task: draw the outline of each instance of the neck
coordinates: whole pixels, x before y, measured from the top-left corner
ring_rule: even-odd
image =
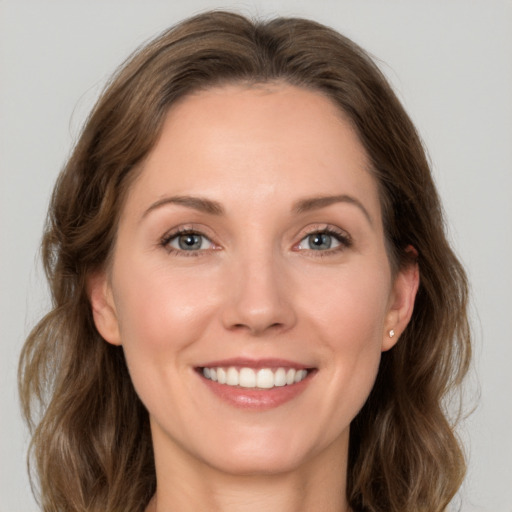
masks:
[[[286,512],[305,512],[313,510],[321,510],[325,512],[349,512],[346,496],[346,448],[343,455],[338,449],[331,448],[307,462],[301,467],[288,472],[273,474],[236,475],[225,473],[206,465],[199,467],[195,464],[189,464],[181,458],[172,460],[172,464],[167,464],[165,460],[155,459],[157,472],[157,491],[145,512],[185,512],[203,510],[214,512],[262,512],[260,510]]]

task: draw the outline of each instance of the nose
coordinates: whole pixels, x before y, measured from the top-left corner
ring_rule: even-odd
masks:
[[[224,326],[229,330],[244,331],[253,336],[260,336],[289,330],[295,324],[297,319],[292,299],[293,290],[283,264],[271,255],[265,256],[260,254],[245,258],[230,267],[230,277],[226,292],[227,299],[223,311],[222,318]]]

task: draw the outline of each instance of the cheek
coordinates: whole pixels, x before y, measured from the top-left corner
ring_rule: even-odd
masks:
[[[186,270],[179,272],[171,272],[165,268],[165,263],[151,266],[134,263],[128,269],[122,264],[118,265],[119,275],[129,275],[131,279],[118,279],[119,286],[115,290],[115,298],[122,343],[126,351],[136,350],[158,359],[162,352],[173,352],[184,348],[198,338],[210,320],[214,293],[214,290],[207,288],[207,280],[202,283],[192,274]]]
[[[115,291],[115,300],[123,350],[132,381],[138,395],[152,416],[159,418],[165,423],[165,418],[177,407],[186,418],[192,405],[183,401],[186,391],[183,387],[189,377],[191,357],[195,343],[201,338],[212,321],[212,297],[215,293],[211,286],[207,289],[199,284],[205,280],[199,280],[186,271],[173,272],[163,264],[138,264],[133,261],[129,262],[119,261],[116,268],[119,277]]]
[[[317,323],[317,327],[322,332],[335,344],[357,352],[367,345],[380,345],[389,304],[391,289],[391,276],[386,265],[379,264],[372,265],[355,265],[350,268],[337,270],[330,275],[320,276],[316,284],[310,282],[308,287],[304,286],[300,294],[304,299],[304,303],[311,319]],[[319,282],[324,284],[318,287]]]
[[[311,327],[311,333],[316,335],[330,368],[327,393],[334,400],[327,405],[325,414],[340,415],[342,421],[351,420],[363,405],[373,386],[380,362],[384,329],[388,308],[391,277],[379,265],[373,272],[371,267],[361,268],[360,272],[354,269],[345,275],[341,271],[337,277],[327,280],[322,293],[313,287],[310,292],[307,309]],[[338,401],[343,397],[343,405]]]

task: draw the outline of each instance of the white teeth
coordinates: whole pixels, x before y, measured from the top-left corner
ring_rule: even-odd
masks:
[[[306,378],[308,371],[304,369],[297,370],[292,368],[288,369],[282,368],[273,369],[269,368],[263,368],[256,371],[252,368],[244,367],[238,370],[234,367],[225,368],[221,367],[211,367],[213,368],[203,367],[203,374],[204,377],[213,381],[217,381],[221,384],[225,384],[231,386],[238,386],[248,388],[270,389],[274,387],[280,387],[300,382]]]
[[[225,370],[224,369],[219,367],[218,369],[217,367],[217,381],[222,384],[225,384],[227,379],[227,375]]]
[[[272,370],[268,369],[260,369],[257,374],[257,383],[256,387],[265,389],[269,389],[275,386],[275,378]]]
[[[306,370],[299,370],[298,372],[297,370],[295,377],[294,382],[299,382],[304,379],[307,373]]]
[[[256,387],[256,374],[254,370],[250,368],[242,368],[239,373],[239,386],[247,388],[252,388]]]
[[[286,384],[289,385],[294,383],[295,376],[296,372],[295,369],[290,369],[287,371],[286,378]]]
[[[227,370],[227,375],[226,384],[233,386],[235,386],[239,385],[239,373],[235,368],[231,367]]]
[[[278,368],[278,369],[274,375],[274,385],[278,387],[282,387],[282,386],[286,385],[286,371],[282,368]]]

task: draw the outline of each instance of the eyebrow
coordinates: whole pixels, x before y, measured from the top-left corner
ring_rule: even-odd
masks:
[[[224,209],[221,204],[216,201],[204,198],[192,196],[172,196],[165,197],[151,204],[143,213],[142,218],[146,217],[152,211],[168,204],[174,204],[197,210],[198,211],[214,215],[224,215]],[[293,204],[292,211],[299,214],[327,207],[333,204],[340,203],[346,203],[354,205],[360,209],[370,224],[373,225],[373,220],[368,211],[359,200],[349,195],[336,195],[332,196],[322,196],[302,199]]]
[[[373,220],[367,209],[364,206],[358,199],[352,196],[342,194],[344,195],[322,196],[302,199],[296,202],[293,207],[293,211],[297,213],[303,213],[327,207],[333,204],[340,203],[347,203],[356,206],[364,215],[372,227],[373,225]]]
[[[214,215],[220,215],[224,214],[224,210],[220,203],[205,198],[190,196],[172,196],[170,197],[165,197],[151,204],[143,213],[142,218],[146,217],[151,212],[165,205],[172,204],[178,205],[197,210],[198,211]]]

